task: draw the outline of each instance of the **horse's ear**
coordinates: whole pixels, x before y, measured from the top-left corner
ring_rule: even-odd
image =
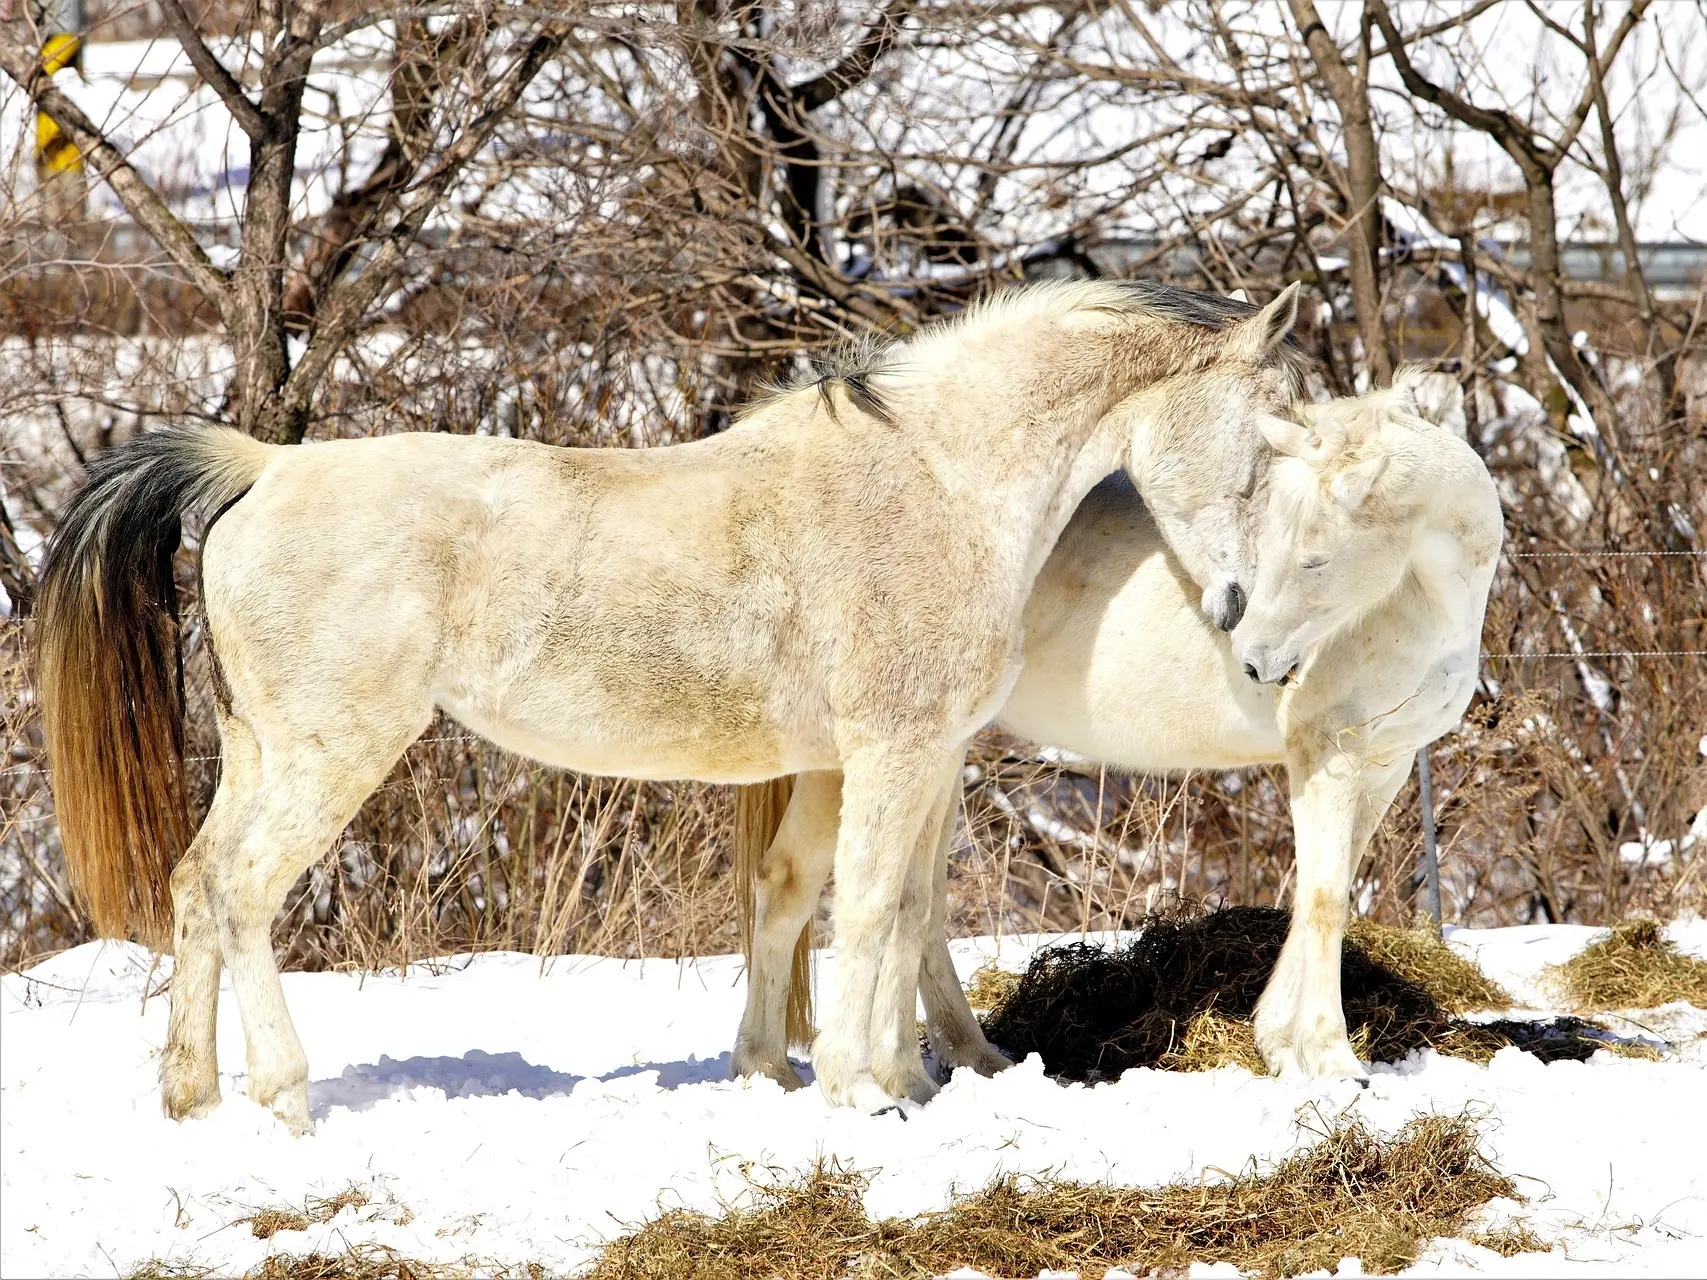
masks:
[[[1251,317],[1239,323],[1232,345],[1252,363],[1262,363],[1291,332],[1297,319],[1300,282],[1293,282],[1278,297]]]
[[[1263,415],[1258,418],[1258,426],[1265,438],[1276,453],[1308,460],[1316,459],[1321,450],[1321,440],[1312,430],[1292,421],[1270,415]]]
[[[1333,477],[1330,488],[1334,498],[1348,511],[1355,511],[1361,506],[1384,471],[1389,460],[1387,455],[1383,454],[1358,463],[1341,471]]]
[[[1249,303],[1250,299],[1246,290],[1241,287],[1230,292],[1227,296],[1229,299],[1244,303]]]

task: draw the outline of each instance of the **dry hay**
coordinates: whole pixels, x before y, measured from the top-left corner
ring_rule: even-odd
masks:
[[[1391,1141],[1382,1141],[1356,1122],[1332,1130],[1316,1145],[1261,1175],[1252,1169],[1229,1181],[1148,1189],[1009,1177],[918,1220],[870,1222],[862,1207],[865,1177],[820,1165],[798,1183],[757,1189],[755,1204],[714,1217],[676,1209],[605,1247],[587,1280],[753,1280],[829,1280],[935,1276],[966,1266],[1001,1277],[1033,1276],[1050,1269],[1097,1275],[1114,1266],[1143,1275],[1158,1269],[1182,1271],[1193,1262],[1231,1262],[1242,1271],[1281,1276],[1336,1266],[1343,1256],[1360,1256],[1366,1273],[1390,1273],[1413,1263],[1421,1244],[1434,1237],[1459,1235],[1470,1212],[1495,1197],[1517,1198],[1516,1188],[1485,1161],[1467,1118],[1434,1116],[1414,1120]]]
[[[1000,968],[993,960],[976,969],[963,986],[969,1003],[973,1009],[985,1011],[994,1009],[1010,994],[1019,983],[1021,975]]]
[[[1523,1224],[1512,1224],[1486,1231],[1474,1232],[1468,1236],[1470,1243],[1489,1249],[1503,1257],[1510,1257],[1521,1253],[1550,1252],[1552,1247]]]
[[[1549,978],[1575,1009],[1582,1012],[1653,1007],[1682,1000],[1707,1010],[1707,962],[1683,952],[1665,936],[1659,921],[1639,918],[1619,925],[1568,961],[1549,970]]]
[[[370,1197],[358,1187],[352,1185],[342,1192],[330,1198],[312,1197],[308,1199],[302,1212],[275,1208],[262,1210],[241,1221],[249,1224],[253,1235],[259,1239],[268,1239],[282,1231],[304,1231],[310,1224],[325,1223],[346,1208],[363,1208],[370,1202]]]
[[[1266,1074],[1267,1069],[1257,1045],[1251,1021],[1226,1018],[1212,1010],[1195,1016],[1188,1026],[1179,1046],[1166,1052],[1156,1065],[1165,1069],[1183,1071],[1205,1071],[1227,1066],[1238,1066],[1258,1075]]]
[[[547,1270],[535,1262],[509,1268],[469,1258],[455,1263],[437,1263],[408,1258],[385,1246],[374,1244],[348,1246],[339,1253],[277,1254],[244,1273],[242,1280],[470,1280],[475,1276],[490,1280],[546,1280]],[[192,1264],[168,1264],[157,1261],[130,1273],[128,1280],[205,1280],[226,1275],[217,1268]]]
[[[1037,1053],[1053,1077],[1090,1082],[1112,1079],[1134,1066],[1201,1071],[1230,1064],[1260,1070],[1250,1024],[1287,932],[1289,914],[1276,908],[1239,907],[1190,918],[1153,918],[1136,938],[1118,949],[1073,942],[1038,952],[1020,981],[983,1023],[990,1041],[1016,1057]],[[1398,1061],[1422,1047],[1483,1063],[1509,1044],[1551,1061],[1567,1057],[1583,1061],[1608,1044],[1582,1019],[1474,1024],[1455,1019],[1452,1013],[1510,1001],[1474,966],[1436,940],[1423,941],[1408,930],[1359,927],[1342,954],[1342,998],[1354,1048],[1368,1061]]]
[[[1420,920],[1412,928],[1399,928],[1364,919],[1353,919],[1348,926],[1346,942],[1395,975],[1421,988],[1444,1013],[1455,1014],[1511,1007],[1513,998],[1471,961],[1449,947],[1427,920]]]

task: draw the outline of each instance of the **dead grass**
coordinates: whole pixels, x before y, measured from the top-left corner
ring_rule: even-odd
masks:
[[[305,1230],[309,1225],[327,1222],[346,1208],[358,1209],[370,1204],[370,1196],[357,1186],[352,1186],[330,1198],[310,1197],[301,1212],[295,1210],[272,1208],[262,1210],[246,1219],[254,1236],[259,1239],[269,1239],[280,1232]]]
[[[1516,1188],[1480,1155],[1473,1126],[1465,1117],[1423,1117],[1386,1142],[1355,1122],[1331,1128],[1316,1145],[1263,1174],[1251,1169],[1227,1181],[1146,1189],[1009,1177],[918,1220],[870,1222],[861,1206],[865,1177],[822,1165],[799,1182],[759,1190],[754,1205],[716,1217],[674,1210],[607,1246],[587,1280],[838,1280],[842,1277],[924,1277],[968,1266],[998,1277],[1031,1277],[1048,1268],[1095,1276],[1116,1265],[1140,1274],[1224,1261],[1261,1275],[1284,1276],[1337,1265],[1344,1256],[1358,1256],[1369,1273],[1386,1274],[1410,1264],[1428,1238],[1460,1235],[1469,1212],[1497,1196],[1517,1198]]]
[[[1211,1011],[1196,1016],[1190,1023],[1179,1047],[1166,1052],[1157,1064],[1165,1069],[1183,1071],[1206,1071],[1228,1066],[1239,1066],[1257,1075],[1266,1075],[1267,1069],[1256,1043],[1253,1024],[1247,1020],[1229,1019]]]
[[[1570,960],[1551,969],[1548,977],[1574,1009],[1585,1012],[1653,1007],[1682,1000],[1707,1009],[1707,961],[1686,954],[1666,938],[1659,921],[1637,918],[1614,927],[1608,936],[1594,942]]]
[[[1448,946],[1425,919],[1408,928],[1383,925],[1369,919],[1355,919],[1349,925],[1346,942],[1398,977],[1421,988],[1445,1013],[1454,1014],[1509,1007],[1513,999],[1474,963]]]
[[[1000,967],[992,960],[979,967],[970,977],[964,986],[969,1004],[976,1010],[989,1011],[1001,1004],[1019,984],[1021,976]]]
[[[1468,1238],[1471,1243],[1491,1250],[1506,1258],[1522,1253],[1551,1252],[1551,1246],[1522,1224],[1512,1224],[1492,1230],[1472,1233]]]
[[[271,1256],[244,1274],[242,1280],[474,1280],[546,1280],[547,1270],[535,1262],[509,1268],[469,1257],[453,1263],[437,1263],[408,1258],[380,1244],[352,1245],[337,1253],[280,1254]],[[171,1264],[155,1261],[129,1274],[128,1280],[207,1280],[224,1275],[216,1268],[190,1264]]]

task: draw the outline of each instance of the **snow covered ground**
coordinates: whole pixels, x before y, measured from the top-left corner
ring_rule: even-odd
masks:
[[[222,996],[219,1038],[226,1102],[209,1118],[178,1125],[160,1117],[154,1075],[167,1017],[159,970],[140,948],[86,945],[0,984],[0,1275],[125,1275],[151,1257],[238,1274],[270,1253],[333,1252],[369,1240],[421,1259],[543,1264],[553,1275],[574,1271],[604,1239],[670,1205],[717,1209],[750,1183],[800,1170],[821,1156],[875,1173],[866,1202],[873,1215],[919,1213],[1011,1169],[1148,1185],[1274,1162],[1310,1139],[1298,1113],[1330,1118],[1348,1108],[1386,1134],[1421,1112],[1477,1114],[1489,1153],[1531,1201],[1493,1206],[1485,1226],[1520,1218],[1556,1250],[1506,1259],[1461,1241],[1435,1242],[1415,1273],[1707,1275],[1707,1012],[1677,1005],[1614,1027],[1674,1046],[1661,1063],[1612,1057],[1549,1065],[1507,1049],[1487,1068],[1428,1054],[1376,1072],[1372,1085],[1283,1083],[1232,1069],[1196,1075],[1134,1070],[1113,1085],[1062,1087],[1044,1078],[1034,1060],[990,1081],[962,1074],[911,1120],[829,1108],[814,1089],[787,1095],[773,1084],[725,1079],[744,986],[737,958],[630,961],[490,955],[414,967],[407,975],[288,974],[283,981],[311,1066],[315,1135],[298,1140],[241,1095],[243,1050],[235,1004]],[[1457,931],[1452,937],[1521,1000],[1546,1008],[1537,977],[1596,935],[1584,927]],[[258,1241],[240,1218],[337,1194],[354,1183],[372,1199],[323,1223]],[[993,939],[954,944],[963,976],[998,950]],[[1680,944],[1707,956],[1707,922],[1673,927]],[[1020,968],[1036,938],[1001,942],[1003,966]]]

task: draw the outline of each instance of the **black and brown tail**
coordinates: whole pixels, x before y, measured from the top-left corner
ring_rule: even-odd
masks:
[[[734,872],[737,883],[744,954],[751,965],[756,909],[756,888],[762,859],[778,832],[793,792],[793,778],[787,775],[761,783],[740,786],[737,793],[734,833]],[[809,1045],[814,1034],[811,979],[812,923],[809,918],[796,944],[792,956],[786,1019],[787,1039],[791,1045]]]
[[[184,511],[196,506],[223,507],[241,496],[256,480],[275,448],[226,428],[159,429],[109,451],[91,466],[87,483],[72,499],[46,548],[34,623],[36,677],[62,845],[76,891],[101,937],[135,936],[155,947],[167,946],[171,928],[170,870],[191,837],[183,756],[183,683],[173,562]]]

